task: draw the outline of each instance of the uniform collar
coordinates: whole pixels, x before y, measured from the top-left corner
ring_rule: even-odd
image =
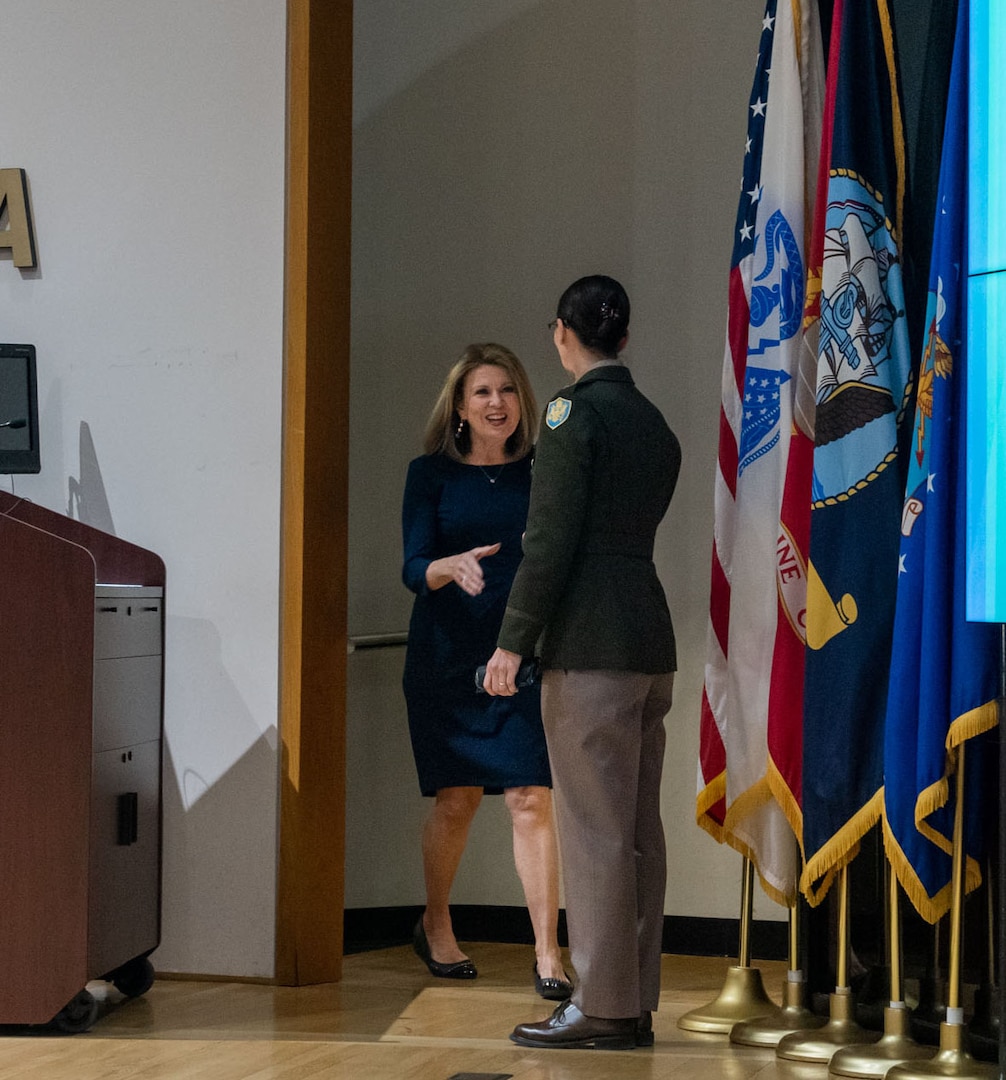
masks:
[[[600,364],[589,369],[573,385],[574,389],[594,381],[607,381],[633,384],[633,379],[630,371],[624,364],[620,363]]]

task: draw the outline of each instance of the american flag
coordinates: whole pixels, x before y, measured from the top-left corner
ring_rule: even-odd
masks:
[[[780,4],[767,0],[749,106],[743,174],[729,278],[727,339],[723,367],[707,656],[700,731],[697,820],[702,827],[752,860],[766,893],[783,904],[795,900],[799,853],[801,734],[798,709],[803,667],[792,677],[779,667],[776,643],[779,634],[795,641],[802,662],[806,567],[786,540],[780,518],[791,443],[795,435],[813,439],[804,419],[807,357],[804,333],[807,233],[810,227],[820,145],[824,69],[816,0]],[[784,731],[771,717],[770,700],[782,684],[789,704],[796,692],[795,725]]]

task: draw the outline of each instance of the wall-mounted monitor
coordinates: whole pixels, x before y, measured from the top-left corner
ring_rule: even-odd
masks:
[[[39,473],[40,460],[37,395],[36,358],[34,345],[0,344],[0,474],[25,473]]]

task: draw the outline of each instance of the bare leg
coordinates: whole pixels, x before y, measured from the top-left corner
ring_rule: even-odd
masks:
[[[453,930],[449,908],[449,895],[466,843],[471,823],[482,798],[482,789],[478,787],[449,787],[437,791],[433,807],[424,825],[422,837],[422,847],[427,900],[423,921],[432,957],[440,963],[451,964],[467,958],[458,946]]]
[[[538,973],[543,978],[566,979],[557,938],[558,900],[559,896],[557,844],[552,811],[551,791],[548,787],[530,786],[506,789],[505,800],[512,819],[515,865],[523,887],[535,937],[535,948]]]

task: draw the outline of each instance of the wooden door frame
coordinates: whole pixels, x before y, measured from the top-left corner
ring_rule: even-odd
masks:
[[[280,749],[275,980],[284,986],[338,981],[342,973],[345,836],[348,455],[352,137],[352,0],[287,0],[287,106],[283,417],[279,707]]]

